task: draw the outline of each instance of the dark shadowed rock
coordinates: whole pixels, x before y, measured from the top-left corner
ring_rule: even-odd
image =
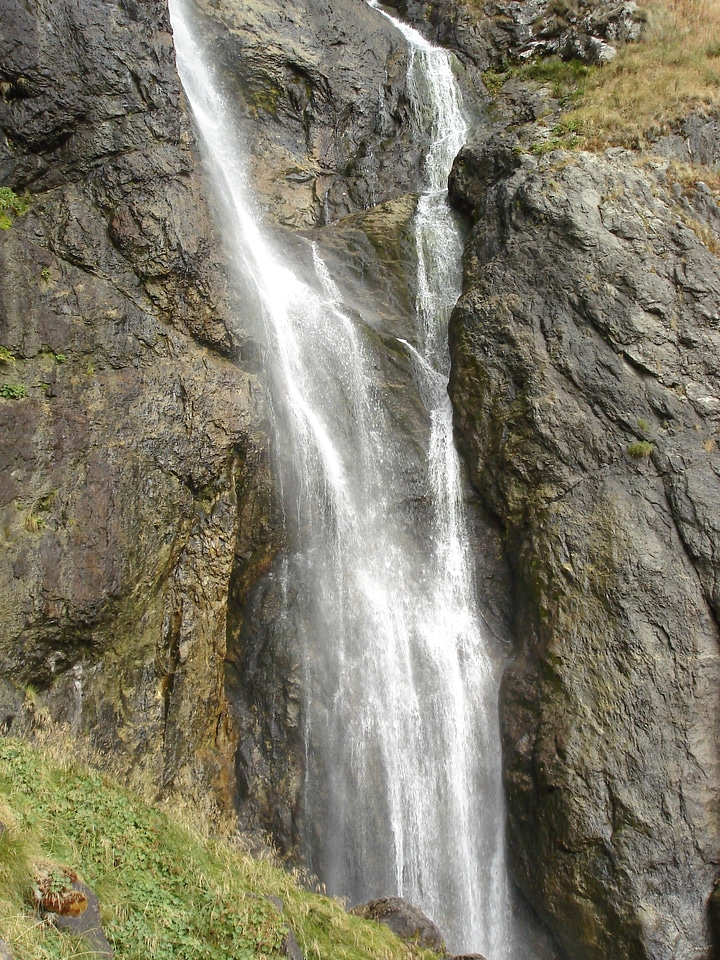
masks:
[[[231,809],[234,791],[233,761],[238,735],[229,718],[224,688],[228,583],[239,562],[250,583],[256,556],[235,556],[240,514],[259,514],[269,480],[265,451],[263,393],[256,379],[236,362],[248,339],[230,310],[226,271],[180,90],[166,3],[34,2],[6,4],[0,36],[0,175],[4,184],[31,194],[30,210],[0,235],[0,343],[16,357],[0,366],[0,382],[23,386],[25,397],[0,400],[0,518],[1,713],[5,729],[20,733],[29,715],[16,689],[33,686],[54,716],[91,738],[139,783],[214,795],[221,805]]]
[[[399,937],[416,943],[422,947],[444,953],[444,939],[438,927],[419,909],[400,897],[390,897],[375,900],[353,907],[351,912],[358,916],[385,924]]]

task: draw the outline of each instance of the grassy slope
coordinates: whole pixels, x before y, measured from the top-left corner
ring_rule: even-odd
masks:
[[[672,126],[695,110],[720,108],[720,2],[716,0],[638,0],[646,21],[642,42],[620,46],[616,60],[600,67],[588,67],[577,61],[562,62],[557,58],[541,59],[500,72],[488,71],[486,81],[491,93],[499,95],[506,80],[516,78],[546,85],[563,106],[563,117],[554,132],[558,141],[554,146],[602,149],[610,144],[632,148],[645,147],[648,139],[670,130]]]
[[[0,836],[0,938],[11,944],[16,960],[89,956],[81,940],[41,924],[30,906],[33,865],[48,860],[73,868],[100,898],[105,932],[121,960],[195,960],[215,960],[283,957],[282,943],[289,923],[307,960],[326,958],[334,960],[407,960],[436,957],[398,941],[386,927],[349,916],[337,901],[303,890],[290,874],[244,853],[227,842],[207,840],[91,769],[59,761],[57,748],[50,753],[19,740],[0,737],[0,820],[7,828]],[[283,915],[266,897],[281,897],[285,907]]]
[[[695,109],[720,106],[720,4],[715,0],[640,0],[648,18],[644,43],[625,45],[613,62],[589,73],[575,116],[580,120],[585,138],[631,146],[641,145],[647,132],[660,132]]]

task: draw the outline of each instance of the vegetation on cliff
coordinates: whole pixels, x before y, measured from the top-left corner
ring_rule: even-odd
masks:
[[[542,85],[551,97],[559,102],[560,119],[556,110],[549,109],[545,120],[553,126],[548,148],[568,148],[603,149],[610,144],[640,149],[672,131],[693,112],[713,110],[720,102],[720,7],[712,0],[640,0],[636,15],[643,24],[640,42],[619,43],[614,59],[596,65],[576,59],[536,56],[520,63],[509,61],[503,70],[487,70],[484,77],[489,92],[494,96],[509,89],[504,85],[512,80]],[[558,22],[573,25],[588,4],[558,1],[550,6]]]
[[[0,739],[0,896],[0,938],[10,945],[17,960],[66,959],[88,955],[88,948],[78,938],[41,921],[32,904],[33,875],[39,864],[56,864],[56,873],[70,867],[99,895],[104,929],[116,955],[124,960],[190,960],[194,958],[278,958],[286,956],[284,943],[291,928],[306,958],[406,960],[431,956],[399,941],[386,927],[348,914],[337,901],[303,889],[297,879],[265,860],[256,860],[230,839],[212,841],[184,823],[189,817],[175,816],[149,805],[96,770],[64,760],[75,750],[70,740],[56,739],[53,747],[38,747],[18,739]]]
[[[588,71],[580,101],[568,119],[574,118],[578,128],[582,130],[586,146],[605,145],[609,142],[627,146],[641,145],[646,137],[663,133],[693,110],[716,107],[720,102],[720,7],[712,0],[643,0],[640,5],[648,20],[642,43],[621,46],[614,61]]]

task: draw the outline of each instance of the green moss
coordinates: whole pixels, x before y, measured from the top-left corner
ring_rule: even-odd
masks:
[[[282,94],[282,90],[278,87],[266,86],[246,90],[250,108],[254,114],[261,112],[276,116],[278,107]]]
[[[100,898],[104,929],[118,957],[128,960],[217,960],[285,957],[283,942],[290,925],[306,957],[332,960],[405,960],[433,956],[400,942],[387,928],[349,915],[337,901],[303,890],[292,876],[266,862],[256,860],[228,842],[206,840],[174,819],[118,786],[98,772],[61,761],[21,740],[0,739],[0,819],[9,827],[0,837],[0,938],[9,943],[17,960],[78,957],[81,945],[71,937],[38,923],[28,899],[34,861],[41,859],[76,870]],[[280,897],[285,905],[283,914],[267,897]],[[69,742],[55,751],[67,757],[74,748]]]

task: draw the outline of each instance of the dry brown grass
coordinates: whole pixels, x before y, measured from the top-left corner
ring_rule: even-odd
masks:
[[[581,102],[571,114],[581,124],[587,146],[602,146],[612,143],[628,146],[642,146],[647,136],[669,130],[673,124],[693,110],[720,106],[720,0],[639,0],[647,18],[643,42],[622,47],[614,61],[588,76]]]

